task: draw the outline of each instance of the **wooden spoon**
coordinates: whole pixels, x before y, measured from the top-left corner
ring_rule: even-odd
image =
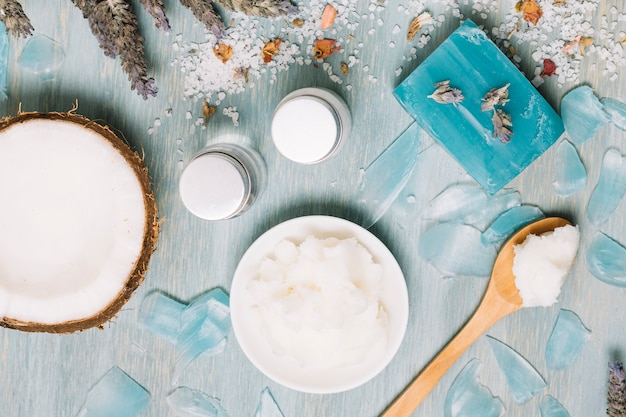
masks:
[[[563,218],[552,217],[543,219],[526,226],[514,234],[502,248],[496,259],[486,291],[480,304],[471,318],[453,339],[448,344],[404,390],[384,412],[380,417],[409,417],[422,401],[448,370],[473,343],[480,336],[489,328],[503,317],[522,308],[522,301],[515,283],[515,277],[512,271],[514,256],[513,246],[517,245],[523,242],[529,234],[539,235],[571,223]]]

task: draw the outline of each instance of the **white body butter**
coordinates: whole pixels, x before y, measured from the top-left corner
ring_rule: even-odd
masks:
[[[572,265],[578,249],[580,234],[577,226],[567,225],[557,228],[553,231],[539,235],[529,235],[524,242],[513,247],[515,255],[513,265],[513,272],[515,276],[515,283],[519,291],[523,307],[549,306],[555,303],[560,293],[562,284]]]
[[[292,357],[304,368],[329,369],[357,364],[385,353],[388,336],[388,318],[385,307],[381,304],[382,288],[382,267],[374,262],[371,255],[355,238],[343,239],[332,238],[320,239],[310,235],[299,246],[285,239],[275,247],[273,256],[265,259],[261,262],[257,276],[250,282],[247,288],[257,314],[258,324],[274,352],[279,355]]]

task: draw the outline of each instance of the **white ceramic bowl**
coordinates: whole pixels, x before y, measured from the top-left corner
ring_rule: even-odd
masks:
[[[305,216],[281,223],[260,236],[249,248],[240,261],[234,275],[230,295],[231,316],[234,333],[243,351],[250,361],[264,374],[275,381],[285,386],[299,391],[311,393],[333,393],[345,391],[357,387],[373,378],[386,367],[396,353],[404,337],[408,320],[408,294],[403,274],[393,255],[382,242],[367,230],[346,220],[328,216]],[[353,237],[371,253],[375,262],[383,267],[383,289],[381,299],[389,317],[389,332],[386,350],[380,356],[370,358],[359,364],[329,369],[313,369],[301,366],[296,360],[289,356],[279,356],[273,352],[270,344],[256,324],[255,315],[250,298],[247,294],[247,285],[255,275],[262,259],[269,255],[280,241],[288,239],[298,244],[311,235],[321,239],[329,237],[344,239]]]

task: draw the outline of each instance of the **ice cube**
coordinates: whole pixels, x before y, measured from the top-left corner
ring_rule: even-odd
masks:
[[[598,130],[610,121],[609,115],[604,111],[602,103],[595,95],[589,86],[581,86],[572,90],[565,95],[561,102],[561,114],[567,134],[576,145],[581,145],[595,135]]]
[[[547,395],[542,398],[540,405],[540,409],[541,417],[570,417],[570,415],[564,407],[553,397],[549,395]]]
[[[8,59],[8,48],[9,44],[8,35],[4,23],[0,22],[0,101],[3,101],[7,99],[7,81]]]
[[[626,287],[626,248],[621,244],[601,232],[596,232],[586,251],[586,264],[590,273],[602,281],[608,284],[620,287]]]
[[[559,143],[556,153],[557,166],[556,171],[556,177],[552,184],[558,196],[568,196],[584,189],[587,181],[587,175],[586,170],[575,147],[568,140],[564,140]]]
[[[200,391],[191,389],[187,387],[179,387],[167,396],[166,400],[169,407],[177,417],[228,417],[228,415],[217,398],[211,397]]]
[[[592,193],[587,206],[587,219],[594,225],[598,227],[602,226],[609,218],[613,213],[622,199],[626,190],[626,160],[617,149],[610,149],[605,152],[598,182]]]
[[[44,35],[34,35],[28,41],[24,47],[18,59],[18,65],[25,71],[39,75],[40,81],[50,81],[54,79],[65,58],[65,54],[62,47],[54,40]]]
[[[261,393],[260,400],[255,412],[254,417],[284,417],[284,415],[277,404],[267,386]]]
[[[528,401],[535,395],[544,390],[547,386],[545,381],[533,366],[517,352],[507,345],[493,337],[487,336],[489,342],[497,362],[504,375],[511,393],[516,403],[521,405]]]
[[[626,104],[618,100],[610,98],[604,98],[600,100],[604,107],[604,111],[611,117],[611,122],[617,127],[622,130],[626,131]]]
[[[445,399],[444,410],[445,417],[500,417],[504,416],[505,410],[504,406],[500,399],[493,396],[488,388],[480,383],[478,373],[480,366],[480,362],[476,359],[472,359],[463,368],[452,384]]]
[[[150,400],[150,395],[145,389],[118,367],[114,366],[91,388],[83,405],[76,417],[136,417],[146,408]]]
[[[182,313],[186,305],[175,300],[157,291],[148,294],[143,300],[139,310],[139,322],[141,326],[152,333],[158,335],[176,346],[181,330],[181,321]]]
[[[481,235],[481,242],[485,245],[498,245],[502,243],[515,232],[531,222],[541,219],[545,217],[542,211],[538,207],[527,205],[521,205],[512,208],[501,214]]]
[[[576,314],[568,310],[561,309],[547,345],[546,354],[546,361],[548,368],[558,370],[564,369],[573,363],[580,353],[586,343],[590,338],[591,333],[584,325]]]
[[[419,242],[418,252],[421,258],[430,264],[444,277],[466,276],[471,277],[486,277],[490,276],[497,252],[493,246],[486,246],[481,243],[481,231],[471,226],[458,223],[442,223],[435,226],[422,235]]]

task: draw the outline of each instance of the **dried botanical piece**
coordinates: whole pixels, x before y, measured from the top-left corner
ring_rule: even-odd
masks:
[[[111,0],[96,2],[92,0],[72,0],[75,5],[82,11],[83,15],[88,21],[91,29],[105,55],[114,58],[119,55],[122,68],[131,83],[131,89],[135,91],[145,99],[149,96],[156,96],[158,89],[154,84],[154,79],[147,76],[147,63],[144,56],[144,48],[143,44],[144,38],[140,35],[138,22],[131,5],[124,0]]]
[[[450,80],[444,80],[433,85],[438,88],[431,94],[426,97],[433,99],[436,102],[442,104],[452,104],[456,106],[458,103],[464,100],[464,96],[460,89],[456,88],[450,87]]]
[[[248,80],[248,74],[249,68],[239,67],[234,70],[233,79],[235,81],[239,80],[243,78],[247,84]]]
[[[24,37],[25,38],[31,35],[34,29],[29,19],[24,12],[20,2],[13,0],[0,0],[0,21],[4,23],[7,33],[9,33],[16,38]]]
[[[562,4],[566,4],[566,1],[568,0],[554,0],[553,4],[557,5],[557,4],[561,5]]]
[[[538,20],[542,17],[543,11],[541,7],[537,4],[535,0],[522,0],[516,4],[515,8],[518,13],[521,12],[523,20],[525,20],[533,24],[533,25],[537,25]]]
[[[623,366],[621,362],[611,362],[608,364],[609,374],[607,400],[607,415],[610,417],[626,417],[626,378]]]
[[[214,106],[209,105],[208,101],[205,99],[203,99],[203,105],[202,112],[204,119],[204,124],[208,123],[209,119],[214,115],[216,111],[216,107]]]
[[[221,38],[224,31],[224,25],[219,16],[215,11],[211,3],[203,0],[179,0],[182,5],[190,10],[197,20],[204,24],[206,28],[212,32],[216,37]]]
[[[410,24],[409,23],[409,28],[407,34],[407,41],[411,40],[415,37],[417,33],[424,25],[429,24],[433,22],[433,18],[429,12],[423,12],[412,20]]]
[[[287,0],[216,0],[218,4],[232,11],[238,10],[247,15],[268,18],[272,18],[281,16],[285,16],[296,11],[297,8]],[[197,0],[201,3],[205,5],[210,3],[205,0]]]
[[[349,68],[347,63],[343,62],[340,63],[340,68],[342,72],[344,75],[348,75],[349,71]]]
[[[330,28],[333,24],[334,23],[337,12],[336,8],[329,4],[327,4],[324,9],[323,13],[322,14],[320,25],[321,29],[325,30]]]
[[[322,59],[327,57],[340,50],[341,48],[340,46],[336,45],[336,41],[331,39],[321,39],[315,41],[313,52],[314,56],[318,59]]]
[[[495,88],[486,93],[482,100],[481,107],[481,111],[483,112],[495,109],[495,105],[505,105],[509,101],[508,96],[508,87],[511,85],[508,83],[504,86],[499,88]]]
[[[138,0],[143,6],[146,11],[153,17],[155,21],[155,25],[157,28],[167,32],[171,29],[169,24],[169,20],[165,14],[165,8],[164,4],[162,0]]]
[[[556,69],[556,64],[550,59],[545,58],[543,62],[543,69],[540,75],[540,76],[544,77],[551,76],[555,73]]]
[[[623,45],[626,45],[626,35],[624,35],[620,40],[619,42]]]
[[[502,109],[498,109],[493,112],[492,120],[494,127],[493,137],[499,139],[502,143],[506,143],[510,142],[513,133],[510,127],[512,127],[511,116],[507,113],[505,113]]]
[[[262,56],[264,63],[268,63],[272,61],[273,56],[279,51],[279,47],[282,42],[282,38],[278,38],[267,42],[264,46],[262,50]]]
[[[219,43],[214,46],[213,51],[214,55],[224,64],[229,61],[232,56],[233,52],[232,47],[229,45],[221,43]]]
[[[579,46],[579,51],[581,56],[585,56],[585,51],[587,47],[593,44],[593,38],[589,37],[583,37],[580,39]]]
[[[299,19],[294,19],[291,23],[292,26],[299,27],[303,26],[305,22],[304,19],[297,18]]]

